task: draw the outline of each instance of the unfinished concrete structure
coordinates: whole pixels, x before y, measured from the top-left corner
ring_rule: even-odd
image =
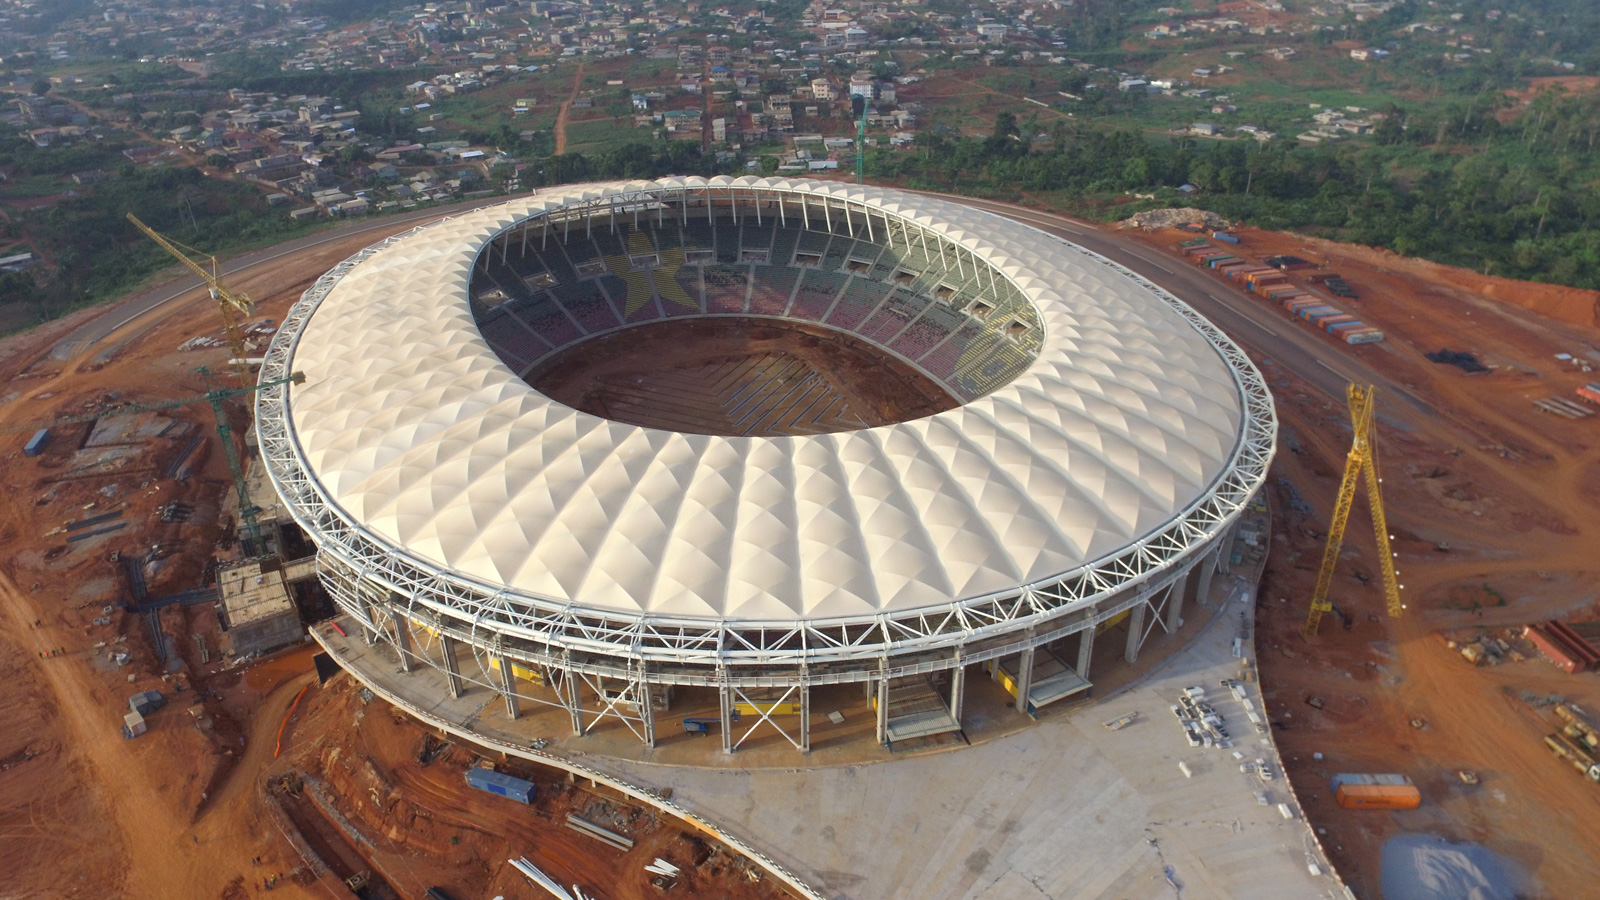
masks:
[[[1227,337],[1176,298],[1102,257],[1019,224],[943,200],[857,185],[771,179],[691,179],[562,188],[425,226],[367,249],[322,277],[289,313],[261,368],[264,381],[304,370],[305,385],[264,388],[258,396],[258,441],[283,504],[316,543],[325,586],[374,642],[391,644],[402,668],[435,666],[453,695],[477,687],[500,693],[510,716],[530,702],[565,708],[575,734],[618,720],[649,745],[674,691],[715,691],[725,751],[762,729],[776,729],[800,752],[810,748],[811,687],[853,682],[874,699],[880,743],[961,729],[964,679],[985,674],[1003,682],[1023,715],[1090,688],[1093,641],[1109,622],[1126,622],[1123,655],[1132,662],[1152,631],[1170,631],[1220,568],[1241,510],[1265,479],[1277,424],[1261,375]],[[598,416],[556,402],[521,377],[587,340],[693,318],[792,323],[866,346],[914,370],[947,396],[945,412],[868,428],[844,414],[805,418],[773,412],[820,371],[761,382],[762,416],[701,417],[693,429],[673,430],[637,411]],[[654,406],[686,409],[706,398],[658,398]]]
[[[305,634],[298,612],[291,598],[282,568],[270,560],[256,560],[221,570],[218,579],[220,597],[217,609],[225,640],[236,656],[261,655],[302,640]]]

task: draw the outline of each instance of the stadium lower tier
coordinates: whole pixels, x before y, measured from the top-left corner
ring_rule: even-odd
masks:
[[[936,650],[808,666],[718,666],[714,662],[646,665],[609,655],[556,651],[538,642],[520,640],[504,630],[479,630],[431,610],[427,599],[388,590],[324,554],[320,561],[323,581],[361,633],[347,635],[379,655],[378,671],[363,673],[375,663],[340,661],[360,678],[392,679],[435,670],[452,699],[475,693],[495,695],[512,721],[540,707],[563,710],[575,736],[618,723],[650,747],[663,735],[681,730],[720,737],[729,753],[761,728],[779,734],[798,751],[810,751],[813,714],[813,690],[857,684],[869,700],[877,743],[888,745],[962,731],[965,678],[974,673],[994,679],[1009,695],[1017,714],[1036,717],[1053,703],[1091,693],[1095,646],[1114,639],[1122,659],[1132,665],[1150,636],[1177,632],[1185,610],[1209,596],[1213,576],[1230,572],[1237,522],[1218,541],[1151,582],[1076,608],[1039,625]]]

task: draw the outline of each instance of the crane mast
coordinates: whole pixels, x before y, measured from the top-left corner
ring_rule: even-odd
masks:
[[[211,297],[216,301],[223,320],[225,337],[232,355],[232,364],[242,384],[248,380],[248,365],[245,361],[247,352],[241,327],[242,321],[255,313],[255,304],[246,294],[229,289],[220,279],[220,267],[216,257],[170,239],[155,231],[130,212],[125,216],[134,226],[205,282]]]
[[[1379,564],[1389,615],[1398,618],[1405,607],[1401,600],[1380,489],[1381,477],[1378,471],[1373,413],[1375,404],[1375,387],[1350,384],[1347,389],[1347,397],[1354,433],[1308,615],[1303,634],[1310,638],[1316,634],[1323,614],[1333,610],[1328,594],[1358,484],[1364,477],[1379,556]]]

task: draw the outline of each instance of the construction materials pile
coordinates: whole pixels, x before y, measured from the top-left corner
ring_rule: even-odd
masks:
[[[1557,704],[1554,711],[1563,724],[1561,731],[1546,736],[1545,743],[1554,754],[1568,761],[1582,774],[1591,781],[1600,782],[1600,734],[1586,722],[1575,708],[1566,704]]]
[[[1475,355],[1466,352],[1452,351],[1447,348],[1442,348],[1436,352],[1425,354],[1426,358],[1435,363],[1453,365],[1470,374],[1475,374],[1490,371],[1489,367],[1485,366],[1478,361]]]
[[[1202,227],[1208,230],[1223,230],[1229,228],[1229,223],[1222,217],[1205,210],[1190,208],[1168,208],[1142,212],[1120,222],[1119,228],[1137,228],[1150,231],[1166,228],[1175,228],[1181,225],[1192,225]]]

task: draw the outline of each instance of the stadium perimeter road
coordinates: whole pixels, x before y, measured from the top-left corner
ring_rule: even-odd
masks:
[[[1408,389],[1381,376],[1342,350],[1340,345],[1299,328],[1272,309],[1241,296],[1229,297],[1227,288],[1205,272],[1131,241],[1126,241],[1069,218],[1003,203],[960,197],[958,202],[1012,219],[1077,244],[1130,269],[1174,294],[1239,342],[1291,370],[1341,405],[1350,382],[1373,383],[1425,416],[1434,417],[1438,412]]]
[[[222,276],[226,278],[257,266],[265,265],[313,247],[369,232],[377,239],[410,226],[503,202],[511,198],[506,195],[490,198],[482,198],[379,219],[355,222],[227,260],[222,267]],[[158,286],[118,302],[100,315],[78,327],[57,342],[49,354],[53,359],[69,359],[95,346],[98,342],[139,318],[203,286],[199,277],[188,276]]]

